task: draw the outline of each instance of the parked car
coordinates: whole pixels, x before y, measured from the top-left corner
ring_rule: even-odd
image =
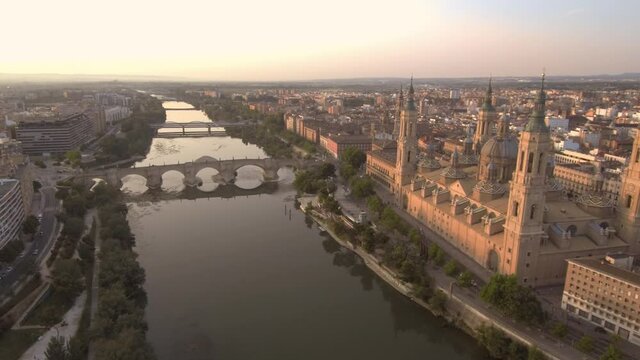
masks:
[[[35,249],[32,254],[34,255],[38,255],[39,251],[38,249]]]

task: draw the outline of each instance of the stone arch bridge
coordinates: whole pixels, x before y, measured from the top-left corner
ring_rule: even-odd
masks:
[[[222,184],[229,184],[233,182],[239,168],[250,165],[260,167],[264,172],[264,181],[270,181],[277,180],[278,176],[277,173],[280,168],[285,167],[301,168],[305,166],[308,161],[297,159],[275,159],[271,158],[257,159],[242,159],[220,160],[208,156],[204,156],[194,161],[185,163],[146,166],[142,167],[116,168],[91,170],[84,172],[81,176],[84,181],[89,181],[96,178],[102,179],[111,185],[120,188],[122,185],[122,178],[129,175],[138,175],[144,177],[147,181],[147,187],[151,189],[159,189],[162,185],[162,175],[167,172],[172,171],[177,171],[184,175],[184,184],[189,187],[195,187],[202,183],[202,180],[197,176],[198,172],[204,169],[209,168],[217,170],[218,174],[214,176],[214,180]]]

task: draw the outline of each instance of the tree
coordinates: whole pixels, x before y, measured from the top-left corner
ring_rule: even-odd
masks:
[[[582,352],[587,353],[587,354],[592,352],[594,344],[593,343],[593,339],[587,335],[583,335],[578,341],[575,346],[576,348]]]
[[[507,316],[512,317],[519,321],[523,321],[527,323],[543,323],[545,316],[541,304],[529,288],[519,285],[515,276],[511,275],[496,274],[492,276],[490,280],[482,289],[480,295],[483,300],[495,306]]]
[[[52,272],[52,285],[55,291],[59,293],[67,299],[72,299],[80,293],[83,289],[82,272],[81,268],[77,261],[72,259],[58,259]]]
[[[533,346],[531,347],[530,347],[528,351],[528,355],[527,360],[546,360],[546,357],[537,347]]]
[[[441,290],[439,290],[433,294],[429,300],[429,304],[432,310],[436,315],[440,315],[444,313],[446,309],[447,295]]]
[[[34,180],[35,181],[32,181],[33,192],[37,192],[41,189],[42,185],[40,182]]]
[[[443,269],[446,275],[450,276],[454,276],[458,273],[457,264],[455,260],[451,259],[445,265]]]
[[[345,149],[341,157],[341,161],[350,165],[355,170],[359,169],[366,161],[366,154],[358,148],[353,147],[349,147]]]
[[[33,215],[29,215],[25,220],[23,223],[23,232],[26,234],[34,234],[37,230],[39,226],[39,222],[37,218]]]
[[[600,358],[600,360],[622,360],[622,354],[618,348],[615,344],[609,344],[606,351]]]
[[[486,326],[482,325],[477,332],[478,339],[481,344],[486,347],[492,357],[498,359],[503,359],[508,357],[510,352],[509,349],[510,341],[502,331],[492,326]]]
[[[376,195],[372,195],[367,198],[367,205],[370,212],[377,215],[378,216],[380,216],[384,208],[384,204],[383,204],[381,199]]]
[[[343,162],[340,167],[340,173],[343,178],[347,180],[351,178],[356,175],[357,171],[352,165],[346,162]]]
[[[568,331],[568,329],[566,325],[562,323],[558,322],[556,322],[551,331],[552,335],[561,339],[562,339],[567,335]]]
[[[350,182],[351,190],[352,188],[352,193],[355,197],[360,199],[365,198],[373,194],[374,194],[373,182],[369,176],[364,176],[362,177],[352,177]]]
[[[85,228],[84,219],[79,217],[72,216],[65,219],[63,229],[63,233],[74,239],[79,239],[83,232]]]
[[[470,286],[471,286],[473,278],[471,273],[467,270],[465,270],[459,275],[456,281],[456,284],[461,287],[466,288]]]
[[[55,336],[51,338],[49,342],[46,350],[44,355],[45,355],[46,360],[69,360],[69,353],[65,341],[64,337]]]
[[[65,156],[69,163],[73,165],[77,165],[80,161],[81,159],[81,155],[80,151],[76,150],[70,150],[65,153]]]

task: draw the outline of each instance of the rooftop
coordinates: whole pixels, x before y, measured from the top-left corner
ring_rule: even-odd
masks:
[[[612,265],[603,259],[589,257],[566,260],[570,263],[573,263],[607,275],[627,282],[640,287],[640,274],[622,269]]]

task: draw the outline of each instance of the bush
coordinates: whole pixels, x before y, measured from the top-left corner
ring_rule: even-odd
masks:
[[[451,259],[445,265],[443,269],[446,275],[449,276],[455,276],[458,272],[457,264],[455,260]]]
[[[459,275],[456,281],[456,284],[461,287],[466,288],[470,286],[471,286],[473,278],[472,274],[469,271],[465,270]]]
[[[36,160],[34,163],[36,166],[43,169],[47,167],[45,163],[41,160]]]
[[[592,352],[593,351],[594,343],[592,338],[586,335],[582,336],[575,345],[576,348],[582,352],[587,354]]]
[[[26,234],[34,234],[37,230],[40,224],[37,218],[33,215],[29,215],[25,220],[23,223],[23,232]]]
[[[446,294],[441,290],[439,290],[433,294],[429,300],[429,304],[431,308],[432,311],[437,315],[443,315],[446,310],[446,303],[448,298]]]
[[[556,337],[561,339],[565,338],[568,332],[568,329],[566,325],[562,323],[558,322],[556,323],[555,323],[551,331],[551,334]]]

